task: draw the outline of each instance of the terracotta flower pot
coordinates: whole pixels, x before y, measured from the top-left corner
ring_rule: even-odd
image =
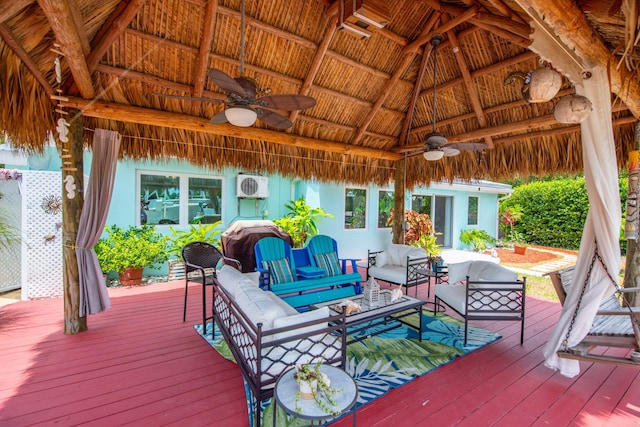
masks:
[[[128,268],[119,273],[119,277],[121,285],[126,286],[139,285],[142,281],[142,276],[144,268]]]
[[[526,251],[527,246],[514,245],[513,247],[515,255],[516,254],[524,255]]]

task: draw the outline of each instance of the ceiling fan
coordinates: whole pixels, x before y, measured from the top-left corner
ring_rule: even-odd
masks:
[[[195,97],[161,94],[155,94],[162,97],[201,101],[224,103],[226,108],[211,119],[211,123],[215,124],[230,123],[236,126],[245,127],[252,126],[258,118],[266,124],[277,129],[286,129],[294,125],[289,118],[272,110],[278,110],[289,111],[306,109],[315,106],[316,100],[310,96],[292,94],[272,95],[257,97],[259,91],[255,80],[244,76],[244,47],[245,25],[245,0],[242,0],[241,7],[240,77],[233,78],[221,70],[213,69],[208,69],[208,75],[212,82],[225,92],[227,96],[227,101],[204,97]]]
[[[430,40],[433,52],[433,92],[432,115],[432,131],[426,135],[424,146],[418,151],[407,156],[410,156],[422,154],[425,159],[429,161],[436,161],[442,159],[442,157],[451,157],[460,154],[460,150],[475,150],[487,148],[486,144],[482,143],[459,143],[447,144],[447,140],[444,134],[436,131],[436,113],[437,109],[436,102],[437,80],[436,81],[437,57],[437,47],[442,43],[442,36],[439,34],[434,34]]]

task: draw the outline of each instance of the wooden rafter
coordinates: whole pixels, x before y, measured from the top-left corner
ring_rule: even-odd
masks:
[[[530,46],[531,42],[529,39],[513,33],[506,29],[487,23],[480,19],[470,19],[469,22],[485,30],[513,43],[522,47],[527,48]]]
[[[87,59],[87,63],[90,71],[94,71],[100,60],[114,42],[123,32],[144,4],[146,0],[132,0],[127,3],[122,2],[118,6],[105,22],[99,32],[94,38],[92,45],[92,50]]]
[[[229,124],[211,124],[208,119],[183,114],[173,113],[151,109],[101,101],[94,101],[73,97],[69,97],[68,101],[62,102],[65,107],[80,109],[85,117],[92,117],[119,121],[123,122],[200,132],[209,134],[248,139],[307,149],[325,151],[339,154],[359,156],[384,160],[396,161],[400,159],[401,155],[377,149],[347,144],[288,134],[282,132],[265,129],[253,128],[242,128]]]
[[[84,56],[87,57],[91,50],[91,48],[88,37],[84,29],[84,24],[81,12],[77,4],[77,0],[68,0],[70,4],[70,8],[72,17],[76,28],[78,30],[78,34]]]
[[[55,105],[55,102],[50,98],[54,94],[54,90],[46,79],[42,74],[26,51],[25,51],[6,24],[0,22],[0,36],[11,50],[20,58],[23,63],[32,74],[34,78],[38,81],[53,104]]]
[[[453,30],[451,30],[446,33],[451,43],[456,60],[461,73],[466,92],[478,121],[480,128],[484,128],[487,126],[487,122],[480,100],[479,96],[465,60],[457,39]],[[489,136],[484,137],[485,142],[490,148],[494,145],[490,136]]]
[[[636,118],[640,118],[640,82],[636,75],[632,75],[624,68],[616,69],[615,65],[617,62],[602,40],[589,23],[583,13],[574,1],[564,0],[556,0],[552,1],[544,0],[516,0],[533,19],[541,19],[546,23],[561,42],[574,54],[583,61],[585,67],[590,68],[598,66],[608,69],[611,88],[612,92],[619,96]]]
[[[126,32],[141,38],[147,39],[157,44],[166,44],[185,51],[189,51],[196,56],[198,49],[189,47],[178,43],[160,38],[156,36],[131,29],[126,29]],[[284,82],[299,86],[303,84],[302,80],[250,64],[245,64],[245,70],[269,76]],[[316,85],[317,86],[313,86],[314,90],[333,97],[356,103],[364,107],[371,107],[371,103],[349,95]],[[222,61],[235,66],[239,66],[239,60],[211,53],[209,55],[211,59]],[[388,109],[383,107],[382,109],[386,114],[390,114],[400,118],[404,117],[405,113],[399,111]],[[101,68],[107,71],[114,68]],[[122,71],[117,72],[122,74]]]
[[[458,25],[472,18],[476,14],[478,9],[477,6],[473,6],[460,15],[452,19],[448,22],[428,33],[424,34],[419,37],[413,42],[406,46],[403,50],[406,53],[408,53],[416,50],[429,41],[433,34],[438,33],[443,33],[448,31],[454,28]]]
[[[489,3],[503,15],[510,18],[515,21],[522,23],[527,24],[527,22],[510,8],[501,0],[487,0],[488,4]]]
[[[496,71],[519,63],[528,61],[538,57],[535,53],[529,51],[505,60],[474,71],[470,73],[473,80],[483,75],[491,74]],[[442,90],[459,85],[463,83],[463,78],[460,77],[438,84],[438,88]],[[420,97],[429,96],[432,94],[432,87],[424,89],[420,94]],[[421,128],[417,128],[411,132],[419,132]],[[444,41],[442,45],[444,45]]]
[[[43,10],[60,45],[60,48],[64,55],[81,95],[87,99],[91,99],[95,97],[95,93],[90,72],[83,51],[80,33],[75,24],[68,0],[37,0]]]
[[[338,19],[336,15],[329,19],[327,30],[326,30],[322,40],[317,49],[299,93],[302,95],[308,95],[310,91],[313,82],[320,68],[323,59],[328,49],[330,43],[337,29],[337,23]],[[293,123],[301,111],[295,110],[290,113],[289,120]],[[291,132],[292,128],[289,128],[287,132]]]
[[[360,124],[358,129],[352,140],[352,144],[357,144],[363,136],[372,120],[379,111],[389,95],[392,91],[394,85],[399,81],[401,76],[404,74],[415,58],[417,54],[417,50],[410,50],[405,52],[402,61],[397,67],[395,71],[384,87],[373,106],[369,111],[367,115]],[[421,33],[421,36],[431,31],[438,21],[441,14],[438,12],[434,12],[429,19]],[[405,122],[407,119],[405,116]]]
[[[34,2],[36,0],[0,0],[0,23],[4,22],[15,15]]]
[[[209,55],[213,41],[218,4],[218,0],[209,0],[206,7],[203,27],[205,27],[200,45],[196,67],[194,75],[194,82],[193,97],[201,97],[204,89],[209,63]],[[192,114],[197,115],[200,105],[197,101],[192,104]]]

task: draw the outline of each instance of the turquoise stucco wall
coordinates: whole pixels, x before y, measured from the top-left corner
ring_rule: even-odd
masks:
[[[363,186],[332,182],[326,183],[290,179],[277,175],[269,175],[269,197],[264,199],[240,199],[236,197],[236,177],[240,172],[253,173],[233,168],[227,168],[222,171],[196,167],[185,161],[172,159],[162,162],[122,160],[118,164],[113,198],[106,224],[125,226],[139,223],[138,212],[135,205],[138,201],[137,175],[139,171],[157,172],[163,174],[194,174],[223,179],[223,208],[222,217],[223,229],[238,219],[276,219],[286,214],[285,203],[304,195],[309,205],[322,207],[326,211],[333,214],[336,218],[324,218],[318,223],[320,233],[328,234],[337,240],[341,257],[356,258],[365,258],[368,250],[381,250],[392,240],[390,228],[379,229],[377,225],[378,190],[393,190],[393,186],[379,187],[375,185]],[[429,188],[417,188],[405,193],[405,209],[411,208],[411,194],[452,196],[452,247],[458,249],[466,248],[458,242],[459,231],[467,228],[467,213],[468,195],[479,196],[479,212],[477,228],[483,229],[493,236],[497,236],[497,209],[498,191],[488,192],[485,187],[437,184]],[[366,229],[344,229],[344,209],[345,187],[365,188],[367,192],[367,202]],[[60,158],[54,147],[50,147],[51,159],[48,170],[60,170]],[[86,152],[85,157],[85,175],[90,175],[92,153]],[[169,233],[168,226],[158,226],[159,231]],[[189,227],[173,226],[178,229]]]

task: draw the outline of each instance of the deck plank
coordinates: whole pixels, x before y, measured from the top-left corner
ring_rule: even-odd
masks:
[[[177,281],[133,288],[109,289],[113,308],[88,319],[89,331],[76,335],[63,335],[63,305],[60,299],[20,302],[0,308],[0,422],[4,426],[24,426],[50,424],[95,426],[114,425],[215,425],[248,426],[244,388],[238,367],[220,356],[192,329],[201,317],[199,285],[190,287],[187,323],[182,322],[183,282]],[[358,425],[374,426],[449,425],[502,425],[569,424],[617,426],[637,426],[640,422],[640,374],[635,369],[583,363],[581,375],[573,379],[565,378],[543,366],[542,350],[559,316],[560,304],[528,296],[524,346],[519,343],[520,323],[488,321],[474,323],[503,336],[498,341],[423,376],[358,410]],[[347,417],[332,424],[336,426],[351,425],[351,418]],[[426,287],[421,286],[418,294],[426,298]]]

